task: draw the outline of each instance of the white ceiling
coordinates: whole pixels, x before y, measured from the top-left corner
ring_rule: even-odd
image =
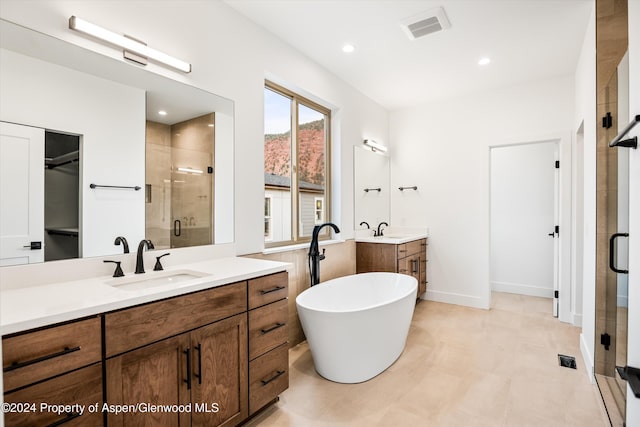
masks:
[[[393,110],[449,97],[574,73],[594,0],[443,0],[439,1],[407,0],[226,0],[229,5],[335,74],[386,108]],[[412,41],[408,39],[398,23],[404,19],[439,6],[443,6],[452,28]],[[356,50],[350,54],[342,53],[342,45],[352,43]],[[480,67],[477,60],[486,56],[492,60],[488,66]]]

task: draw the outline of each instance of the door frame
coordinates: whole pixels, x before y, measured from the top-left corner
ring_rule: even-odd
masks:
[[[553,142],[557,144],[558,152],[557,160],[561,163],[558,171],[557,224],[560,232],[556,237],[556,243],[558,247],[557,268],[558,312],[558,320],[567,323],[573,323],[574,316],[571,312],[571,241],[573,224],[571,216],[572,190],[572,131],[559,131],[549,134],[534,136],[508,139],[489,145],[487,154],[489,165],[488,185],[489,189],[489,213],[488,217],[489,227],[489,235],[491,235],[491,150],[495,148]],[[487,299],[491,302],[491,261],[490,256],[488,262],[489,279],[487,289]]]

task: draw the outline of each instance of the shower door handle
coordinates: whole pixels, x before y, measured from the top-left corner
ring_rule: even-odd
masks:
[[[609,266],[611,270],[617,273],[624,274],[628,274],[628,270],[624,270],[616,268],[615,263],[615,240],[619,237],[627,237],[630,235],[627,233],[616,233],[611,236],[609,242]]]
[[[178,237],[181,236],[181,221],[179,220],[175,220],[174,223],[174,236]]]

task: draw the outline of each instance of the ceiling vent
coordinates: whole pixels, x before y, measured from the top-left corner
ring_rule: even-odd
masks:
[[[433,33],[441,31],[450,27],[449,21],[442,7],[438,7],[413,16],[402,21],[401,26],[403,30],[411,40],[417,39]]]

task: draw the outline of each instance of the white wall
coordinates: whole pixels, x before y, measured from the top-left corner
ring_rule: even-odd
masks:
[[[90,183],[106,185],[139,186],[144,187],[145,177],[143,165],[145,156],[145,94],[142,90],[129,87],[2,49],[0,53],[1,68],[0,83],[0,120],[73,134],[81,135],[81,223],[82,257],[121,253],[121,248],[113,245],[114,238],[122,234],[132,243],[144,238],[144,191],[101,190],[88,188]]]
[[[295,90],[299,89],[334,109],[332,133],[334,148],[332,162],[332,183],[340,188],[339,204],[332,203],[338,215],[332,219],[342,230],[341,238],[353,237],[353,145],[361,144],[365,136],[384,142],[388,140],[388,113],[384,109],[289,46],[254,24],[221,1],[174,0],[150,3],[146,1],[113,2],[104,0],[92,2],[55,0],[44,2],[3,0],[1,17],[76,44],[97,50],[116,58],[121,58],[121,51],[100,44],[69,30],[66,23],[70,15],[76,15],[118,33],[125,33],[143,40],[153,47],[192,63],[193,73],[185,76],[154,65],[147,66],[150,70],[184,81],[235,101],[235,242],[239,255],[263,250],[263,87],[265,75]]]
[[[519,86],[505,88],[392,112],[390,120],[391,141],[393,152],[391,170],[391,187],[418,185],[418,191],[393,192],[391,202],[391,220],[394,225],[428,226],[430,231],[429,287],[426,298],[488,309],[490,301],[489,274],[489,147],[509,143],[561,139],[560,161],[569,160],[570,137],[567,131],[571,128],[573,113],[573,77],[562,77]],[[568,225],[568,218],[560,218],[560,226],[563,231],[563,221]]]
[[[582,143],[583,167],[583,196],[582,205],[583,219],[582,230],[576,230],[576,234],[582,232],[582,274],[573,277],[582,277],[582,283],[572,282],[572,293],[578,294],[580,287],[582,292],[582,312],[578,304],[572,308],[575,323],[582,326],[580,341],[581,350],[589,376],[593,379],[595,332],[595,279],[596,269],[595,265],[596,241],[596,128],[597,124],[596,113],[596,77],[595,8],[594,4],[589,21],[575,74],[575,111],[572,124],[572,133],[577,134],[582,128],[582,138],[577,138],[573,148],[574,153],[580,152],[577,143]]]
[[[554,166],[556,143],[551,142],[492,148],[491,150],[490,231],[490,278],[492,290],[540,297],[553,298],[554,284],[554,250],[555,236],[547,235],[554,232],[555,218],[555,170]]]
[[[628,337],[627,362],[629,366],[640,368],[640,149],[630,150],[629,169],[630,177],[629,196],[629,286]],[[630,0],[628,9],[629,49],[629,107],[630,116],[640,115],[640,1]],[[626,426],[640,426],[640,399],[636,398],[628,386],[627,393],[627,403]],[[640,136],[640,125],[637,125],[628,136]]]

